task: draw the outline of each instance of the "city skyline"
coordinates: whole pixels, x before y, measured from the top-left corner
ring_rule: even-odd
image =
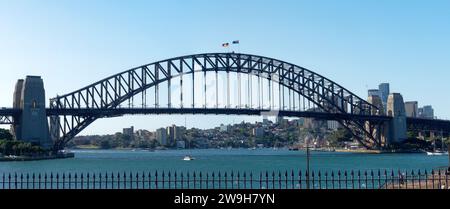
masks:
[[[234,50],[239,52],[273,57],[303,66],[335,81],[365,99],[367,90],[383,82],[391,83],[391,92],[401,93],[406,101],[418,101],[420,106],[432,105],[436,116],[443,119],[450,118],[449,101],[441,97],[439,92],[450,90],[446,80],[450,63],[446,63],[450,48],[447,38],[450,30],[442,25],[450,16],[443,8],[449,7],[448,2],[438,1],[434,4],[415,2],[392,2],[386,1],[381,3],[345,1],[339,3],[327,1],[327,7],[322,3],[287,1],[280,3],[276,0],[263,5],[239,2],[242,8],[233,8],[233,2],[219,2],[214,5],[205,5],[202,0],[188,3],[178,1],[160,2],[133,2],[125,6],[118,2],[102,1],[73,3],[69,2],[49,2],[31,1],[26,5],[19,2],[0,1],[0,40],[0,67],[3,75],[0,90],[2,97],[0,107],[12,107],[12,94],[16,80],[27,75],[40,75],[44,79],[47,99],[73,91],[108,76],[136,66],[164,59],[188,54]],[[184,116],[134,116],[99,120],[80,134],[102,134],[120,131],[124,127],[133,125],[138,129],[155,129],[173,124],[184,125]],[[187,127],[207,128],[233,122],[262,120],[262,117],[198,116],[186,115]],[[261,32],[262,24],[248,26],[253,18],[266,20],[274,29]],[[215,9],[229,7],[236,15],[214,15]],[[222,43],[236,40],[240,40],[240,46],[232,49],[222,47]],[[143,8],[152,6],[152,13],[145,13]],[[167,8],[175,10],[173,16],[166,14]],[[246,17],[246,21],[235,24],[240,19],[236,16]],[[272,11],[271,8],[283,8],[283,12]],[[384,10],[384,14],[377,14],[378,10]],[[419,11],[428,15],[418,16]],[[258,8],[254,11],[245,9],[251,8]],[[353,13],[345,16],[345,11]],[[316,13],[308,12],[309,8]],[[208,16],[215,17],[206,20]]]

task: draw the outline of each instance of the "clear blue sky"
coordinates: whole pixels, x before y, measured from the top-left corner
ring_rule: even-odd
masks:
[[[170,0],[150,1],[80,0],[24,1],[0,0],[0,106],[12,106],[12,97],[15,81],[28,75],[41,75],[44,80],[48,98],[75,90],[115,73],[140,65],[177,56],[196,53],[224,51],[220,43],[237,39],[241,41],[240,52],[268,56],[291,62],[310,69],[335,81],[362,97],[366,97],[368,88],[376,87],[379,82],[390,82],[392,91],[402,93],[405,100],[418,100],[420,106],[430,104],[434,106],[436,115],[441,118],[450,118],[450,100],[447,94],[450,90],[450,1],[382,0],[354,0],[268,1]],[[173,116],[138,116],[119,119],[103,119],[96,122],[81,134],[105,133],[119,131],[122,127],[131,126],[153,130],[173,123],[183,125],[185,117]],[[237,122],[243,119],[254,121],[259,117],[187,116],[188,126],[209,127],[223,123]]]

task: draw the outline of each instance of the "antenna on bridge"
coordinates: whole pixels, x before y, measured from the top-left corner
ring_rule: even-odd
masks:
[[[239,54],[240,50],[240,41],[239,40],[235,40],[231,43],[234,45],[238,45],[238,49],[237,51]]]

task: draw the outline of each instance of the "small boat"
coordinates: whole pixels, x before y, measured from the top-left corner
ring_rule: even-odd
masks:
[[[427,152],[427,155],[432,156],[441,156],[448,155],[448,152],[438,151],[434,151],[436,152]]]
[[[195,159],[196,158],[191,157],[193,156],[187,155],[182,159],[185,161],[191,161]]]
[[[432,152],[427,151],[427,155],[432,156],[441,156],[448,155],[448,150],[446,153],[444,150],[444,141],[442,135],[442,131],[441,133],[441,144],[442,146],[440,150],[439,151],[436,147],[436,141],[433,141],[433,147],[434,147]]]

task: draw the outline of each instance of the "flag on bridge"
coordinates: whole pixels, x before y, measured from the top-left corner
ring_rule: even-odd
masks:
[[[229,45],[229,43],[223,43],[222,46],[224,47],[228,47]]]
[[[239,44],[239,40],[236,40],[231,43],[233,44]]]

